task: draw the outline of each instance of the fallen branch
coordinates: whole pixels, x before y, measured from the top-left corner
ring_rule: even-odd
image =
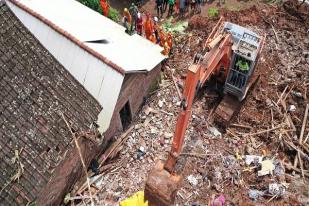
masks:
[[[182,99],[182,95],[180,91],[174,76],[173,73],[174,72],[170,70],[172,79],[176,90],[180,101]]]
[[[180,155],[188,156],[192,156],[200,158],[204,158],[203,159],[207,156],[214,156],[218,154],[206,154],[192,153],[180,153]]]
[[[253,133],[241,134],[244,136],[253,136],[262,134],[272,131],[279,129],[283,127],[284,126],[280,125],[279,126],[269,129],[260,131],[255,133]]]
[[[299,143],[302,144],[303,142],[303,138],[304,132],[306,125],[308,114],[309,104],[307,104],[306,107],[304,116],[302,126],[300,135],[299,139]]]
[[[299,173],[301,173],[301,170],[297,168],[290,164],[284,162],[283,165],[284,163],[285,168],[290,169],[288,170],[293,170]],[[307,170],[304,170],[304,176],[309,177],[309,172],[308,174]]]
[[[90,184],[87,171],[87,167],[86,166],[82,155],[81,150],[75,135],[72,131],[72,130],[63,113],[61,113],[61,115],[72,136],[74,140],[75,144],[79,154],[82,165],[84,171],[86,176],[87,184],[89,192],[90,199],[91,201],[91,205],[93,206],[95,205],[93,199],[91,192]]]

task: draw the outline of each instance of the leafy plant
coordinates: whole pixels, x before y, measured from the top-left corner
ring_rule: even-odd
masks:
[[[208,17],[213,18],[213,17],[217,17],[219,14],[218,9],[214,8],[209,8],[208,11]]]
[[[108,18],[109,18],[114,21],[117,22],[119,22],[120,18],[120,14],[119,11],[111,7],[110,6],[108,13]]]

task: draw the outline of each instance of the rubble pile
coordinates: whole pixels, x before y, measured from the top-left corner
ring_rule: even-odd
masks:
[[[299,10],[301,17],[297,15],[294,6],[291,13],[286,3],[285,7],[277,7],[273,5],[260,5],[261,8],[254,7],[243,11],[219,11],[225,16],[225,20],[247,27],[258,33],[262,36],[266,35],[266,42],[257,69],[260,79],[254,90],[250,92],[238,115],[233,119],[229,128],[225,131],[218,130],[216,125],[212,124],[210,113],[220,99],[214,91],[208,89],[194,102],[192,118],[186,133],[185,142],[185,147],[179,161],[182,165],[183,183],[176,196],[176,205],[207,205],[219,201],[223,201],[228,205],[308,205],[308,187],[304,186],[304,181],[308,181],[309,173],[309,124],[306,115],[308,115],[309,55],[309,38],[308,31],[309,25],[304,16],[309,7],[305,3]],[[165,160],[170,149],[175,127],[180,101],[176,87],[182,88],[187,68],[191,63],[195,54],[202,48],[202,44],[217,20],[198,16],[194,16],[189,22],[189,28],[186,33],[175,37],[175,48],[162,73],[162,80],[157,90],[153,91],[135,122],[133,127],[114,159],[110,159],[105,165],[109,166],[108,172],[103,172],[96,183],[95,200],[103,205],[117,205],[122,200],[136,192],[143,190],[148,173],[158,159]]]

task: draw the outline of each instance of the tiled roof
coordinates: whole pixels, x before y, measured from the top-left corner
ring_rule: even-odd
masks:
[[[29,202],[34,200],[39,191],[47,182],[51,176],[53,171],[60,161],[71,144],[71,137],[58,112],[63,112],[76,128],[85,129],[95,120],[102,109],[98,102],[61,66],[21,23],[14,15],[3,1],[0,2],[0,123],[0,205],[25,205]],[[11,177],[17,173],[17,166],[10,161],[14,156],[15,150],[21,151],[21,162],[24,166],[24,171],[19,181],[9,182]]]

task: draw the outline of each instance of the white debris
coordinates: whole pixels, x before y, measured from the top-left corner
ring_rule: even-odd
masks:
[[[162,100],[159,100],[158,105],[161,109],[162,108],[164,103]]]
[[[189,175],[187,178],[188,182],[193,186],[196,186],[198,183],[197,177],[196,179],[193,175]]]
[[[210,133],[216,137],[221,137],[222,136],[221,131],[220,133],[216,127],[210,127],[209,129]]]
[[[261,164],[263,156],[262,158],[262,156],[252,155],[246,155],[245,157],[245,161],[246,165],[252,165],[250,164],[257,162],[255,163]]]
[[[275,195],[279,197],[283,196],[285,192],[285,187],[283,185],[275,183],[271,183],[270,185],[269,183],[268,191],[271,195]]]
[[[295,105],[289,105],[288,108],[288,112],[292,112],[296,111],[296,109]]]
[[[259,171],[258,172],[258,176],[263,176],[269,174],[273,174],[273,170],[275,169],[275,165],[274,165],[272,160],[265,160],[261,162],[262,169]]]

